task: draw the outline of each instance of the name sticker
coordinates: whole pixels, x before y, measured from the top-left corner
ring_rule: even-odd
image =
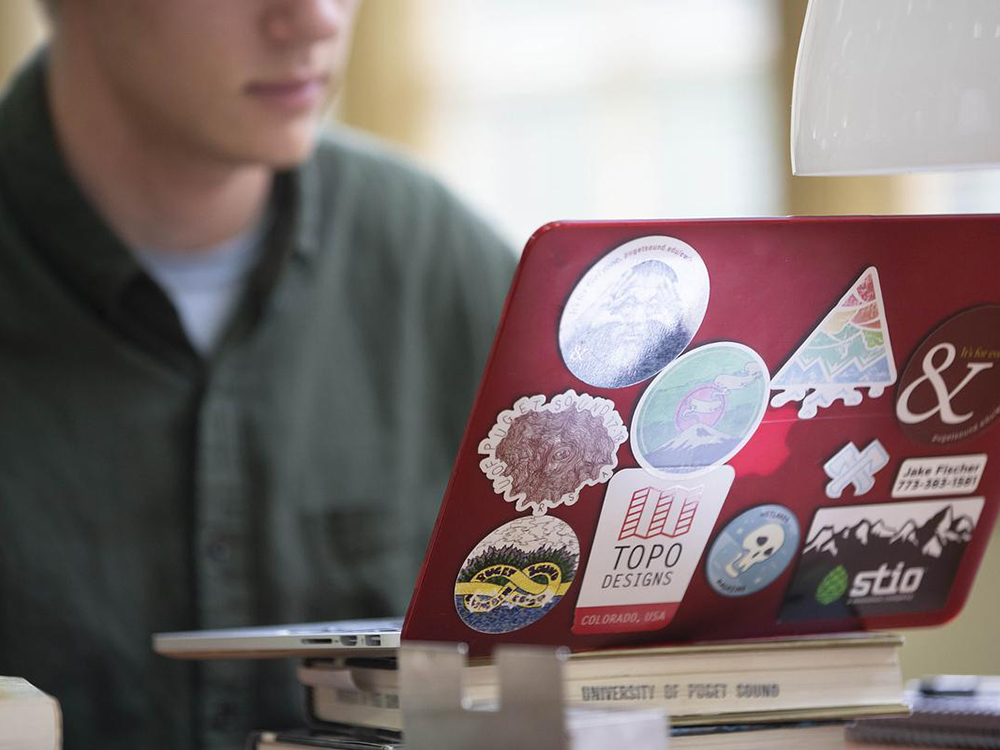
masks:
[[[579,634],[647,631],[664,628],[674,617],[700,559],[735,476],[734,469],[724,464],[694,479],[668,479],[655,476],[641,469],[625,469],[615,474],[609,484],[576,607],[572,631]]]
[[[893,498],[971,494],[977,489],[983,474],[987,459],[987,454],[906,459],[902,464],[896,478],[891,494]]]

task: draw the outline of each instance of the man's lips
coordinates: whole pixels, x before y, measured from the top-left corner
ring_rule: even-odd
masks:
[[[324,74],[283,79],[251,82],[245,88],[246,93],[256,100],[270,107],[291,112],[310,110],[320,104],[325,94],[327,78]]]

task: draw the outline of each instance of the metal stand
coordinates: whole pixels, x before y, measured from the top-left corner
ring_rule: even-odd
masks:
[[[568,714],[564,706],[562,668],[567,654],[550,648],[523,646],[498,646],[494,653],[499,685],[499,706],[494,710],[470,708],[463,699],[462,677],[467,651],[463,644],[407,643],[400,650],[400,694],[405,742],[408,750],[577,750],[609,747],[614,742],[627,743],[630,750],[666,750],[668,727],[663,710],[622,711],[618,712],[575,710]]]

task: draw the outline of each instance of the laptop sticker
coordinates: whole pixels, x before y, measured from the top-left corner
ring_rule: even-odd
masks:
[[[706,266],[694,248],[682,241],[668,236],[646,236],[620,245],[602,257],[580,280],[568,298],[559,323],[559,347],[564,362],[573,375],[591,386],[603,388],[621,388],[641,382],[653,376],[684,351],[700,326],[708,305],[709,278]]]
[[[986,305],[967,310],[952,317],[927,336],[910,358],[897,389],[896,415],[905,434],[917,442],[941,446],[948,445],[975,436],[991,426],[1000,414],[1000,305]]]
[[[654,476],[641,469],[624,469],[615,474],[609,483],[576,606],[572,631],[578,634],[649,631],[661,629],[672,620],[684,596],[735,476],[731,466],[721,466],[696,479],[670,480]]]
[[[552,507],[575,504],[583,487],[603,483],[610,479],[617,464],[618,447],[627,440],[628,432],[612,401],[569,390],[554,397],[547,403],[544,395],[527,396],[517,400],[512,409],[501,412],[487,438],[480,442],[478,452],[485,457],[480,462],[480,467],[493,484],[493,491],[514,504],[517,511],[531,509],[534,515],[543,515]]]
[[[479,632],[495,634],[519,630],[539,620],[558,604],[572,585],[577,569],[580,552],[578,539],[570,526],[558,518],[547,516],[518,518],[494,530],[475,546],[462,565],[455,584],[455,607],[460,617],[467,626]]]
[[[768,504],[751,508],[730,521],[715,539],[708,554],[706,565],[707,581],[717,593],[730,597],[741,597],[759,592],[777,579],[786,569],[797,551],[800,533],[797,519],[792,511],[782,505]]]
[[[831,481],[826,484],[826,495],[832,499],[840,498],[847,486],[853,485],[855,497],[865,494],[874,487],[875,481],[874,475],[888,464],[890,457],[881,442],[875,439],[860,451],[853,442],[849,442],[829,460],[824,465],[824,470]]]
[[[925,497],[970,494],[977,490],[987,462],[987,454],[966,455],[906,459],[901,465],[891,492],[892,498]]]
[[[971,539],[983,507],[983,497],[846,506],[819,509],[814,517],[799,563],[785,597],[780,614],[781,621],[851,618],[935,611],[945,605],[967,545]]]
[[[766,410],[769,393],[768,370],[757,352],[741,344],[724,342],[704,345],[682,355],[653,380],[639,400],[632,422],[631,448],[636,459],[643,468],[661,477],[676,478],[694,477],[722,464],[737,453],[754,434]]]
[[[779,391],[771,401],[772,406],[779,407],[793,401],[801,402],[798,415],[802,419],[814,418],[819,408],[829,407],[838,399],[848,406],[860,404],[863,399],[862,389],[867,387],[869,397],[878,398],[897,377],[876,267],[872,266],[867,269],[771,380],[771,388]]]

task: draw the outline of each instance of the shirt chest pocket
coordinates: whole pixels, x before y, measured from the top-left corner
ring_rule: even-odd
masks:
[[[413,525],[398,508],[371,501],[347,504],[303,514],[301,518],[301,535],[304,541],[303,551],[310,559],[309,570],[316,574],[325,594],[336,598],[337,617],[376,617],[402,615],[408,601],[420,560]]]

